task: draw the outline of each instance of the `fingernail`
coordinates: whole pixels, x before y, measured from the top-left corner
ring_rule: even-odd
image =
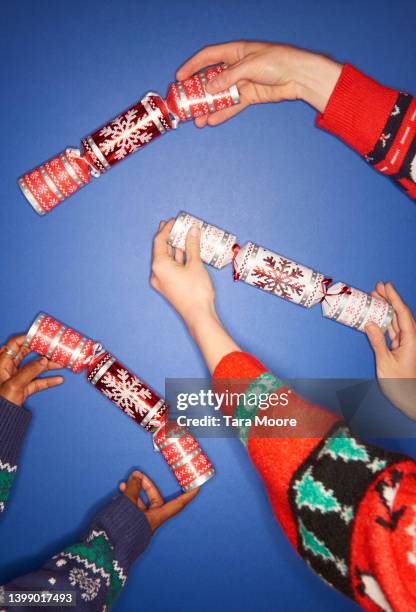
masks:
[[[40,365],[45,366],[48,364],[48,359],[45,357],[41,357],[39,361]]]
[[[199,235],[199,227],[197,225],[193,225],[190,230],[190,236],[194,237],[198,237]]]

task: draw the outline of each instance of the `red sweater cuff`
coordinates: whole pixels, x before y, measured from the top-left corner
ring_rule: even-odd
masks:
[[[214,371],[212,377],[214,379],[246,379],[251,380],[256,378],[266,371],[267,373],[267,368],[251,354],[239,351],[235,351],[230,353],[221,359]]]
[[[357,70],[353,66],[346,64],[343,69],[323,114],[318,115],[316,122],[319,127],[333,133],[362,155],[369,153],[374,147],[387,121],[398,95],[398,91],[383,86]]]

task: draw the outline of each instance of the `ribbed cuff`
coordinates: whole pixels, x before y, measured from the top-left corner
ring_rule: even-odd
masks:
[[[317,126],[334,134],[355,150],[361,155],[365,155],[373,149],[388,119],[398,94],[396,90],[385,87],[357,70],[353,66],[346,64],[343,69],[323,114],[319,114],[316,121]]]
[[[214,379],[225,379],[229,378],[246,379],[252,380],[256,378],[261,374],[267,371],[263,364],[250,354],[248,353],[238,351],[234,351],[223,357],[214,370],[212,377]]]
[[[118,562],[123,567],[128,570],[131,564],[144,552],[150,541],[152,533],[149,523],[142,511],[136,506],[124,495],[120,495],[114,499],[98,512],[93,521],[91,528],[96,528],[98,523],[105,530],[115,551]]]
[[[12,466],[17,464],[19,451],[25,434],[31,420],[32,415],[30,411],[22,407],[16,405],[1,397],[0,398],[0,461],[9,463]]]

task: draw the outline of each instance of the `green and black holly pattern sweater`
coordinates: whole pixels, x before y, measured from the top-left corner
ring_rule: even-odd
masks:
[[[109,610],[125,584],[130,566],[145,549],[151,539],[151,530],[145,515],[126,496],[118,496],[99,511],[94,518],[84,538],[65,549],[46,562],[42,568],[24,576],[18,578],[0,588],[0,612],[8,608],[1,608],[4,591],[75,591],[77,599],[76,610],[95,612]],[[15,405],[0,397],[0,512],[4,511],[8,500],[17,470],[19,450],[31,419],[31,413],[27,410]],[[14,606],[11,610],[28,610]]]

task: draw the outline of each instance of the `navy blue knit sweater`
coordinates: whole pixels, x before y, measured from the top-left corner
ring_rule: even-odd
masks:
[[[145,549],[151,539],[151,530],[145,515],[126,496],[118,496],[100,510],[94,518],[84,538],[60,552],[45,563],[43,567],[29,574],[17,578],[0,588],[0,612],[8,608],[1,608],[5,591],[75,591],[77,604],[72,609],[97,612],[109,610],[125,584],[130,566]],[[31,413],[26,409],[13,404],[0,397],[0,512],[4,511],[17,471],[19,450],[31,419]],[[27,608],[14,607],[10,610],[27,610]]]

